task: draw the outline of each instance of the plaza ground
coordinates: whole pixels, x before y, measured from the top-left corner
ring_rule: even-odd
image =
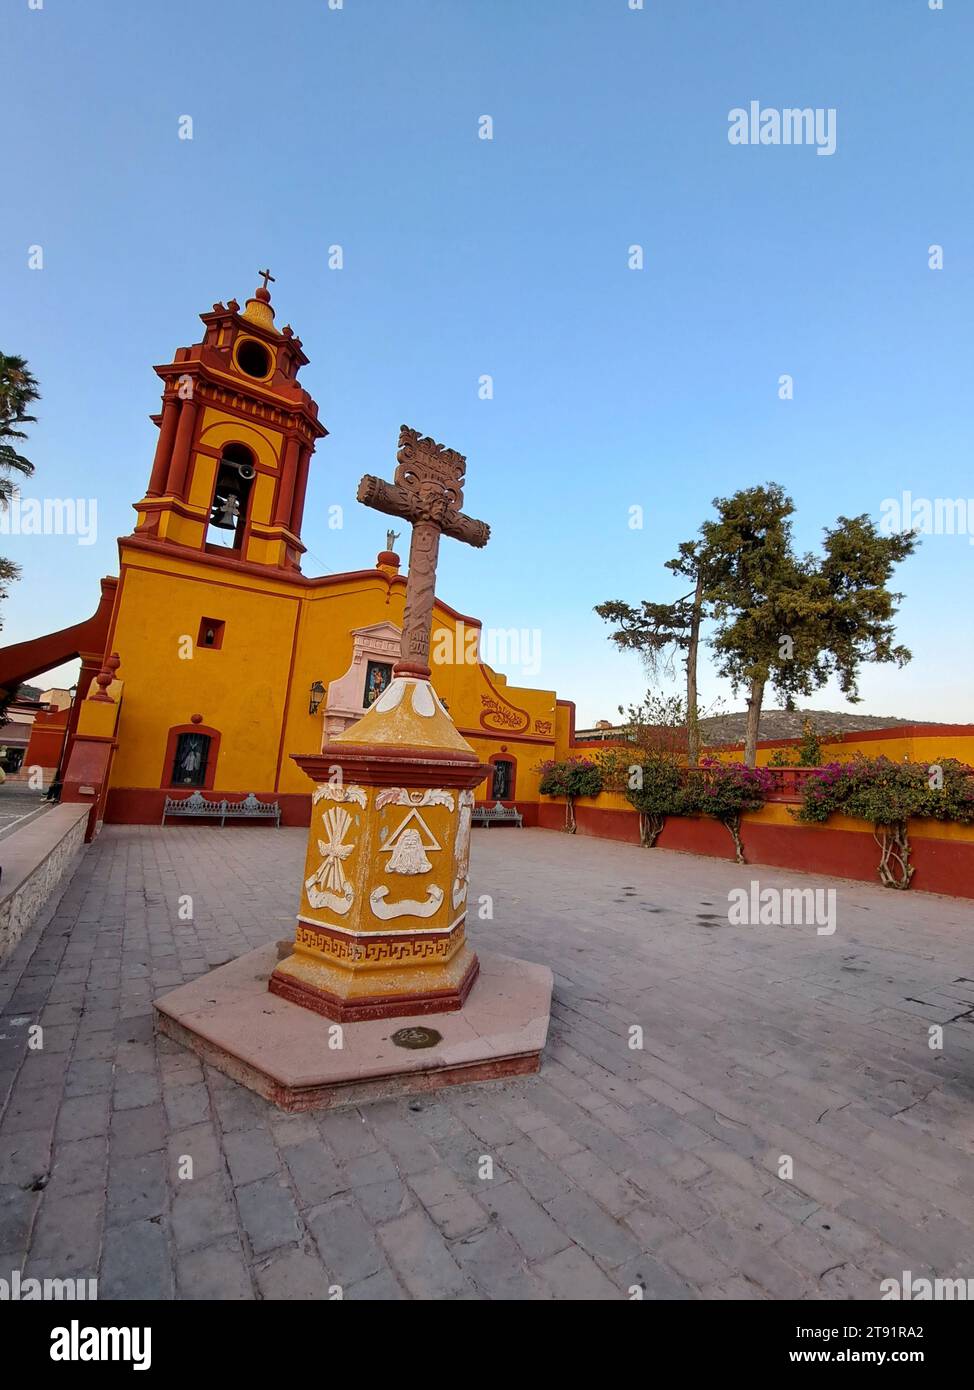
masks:
[[[339,1111],[287,1116],[153,1032],[152,998],[260,944],[290,934],[305,851],[305,830],[107,827],[92,846],[49,920],[33,929],[0,971],[0,1276],[98,1277],[100,1298],[325,1298],[336,1284],[347,1298],[623,1299],[638,1285],[647,1298],[878,1298],[883,1278],[974,1275],[974,903],[795,875],[539,830],[474,832],[470,904],[490,896],[494,920],[468,922],[473,944],[552,965],[556,994],[541,1074]],[[728,891],[757,879],[762,886],[836,888],[838,929],[728,925]],[[43,1025],[43,1049],[28,1048],[29,1026]],[[930,1026],[943,1025],[943,1049],[930,1048]],[[179,1175],[184,1156],[193,1158],[193,1178]],[[642,1028],[642,1048],[630,1048],[631,1029]]]

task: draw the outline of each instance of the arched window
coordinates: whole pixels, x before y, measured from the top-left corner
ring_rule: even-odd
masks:
[[[217,729],[198,723],[189,723],[172,727],[169,731],[162,769],[161,786],[165,788],[188,788],[213,789],[215,780],[221,736]]]
[[[251,491],[256,471],[252,452],[242,444],[232,443],[225,447],[219,463],[208,525],[208,538],[213,531],[223,532],[223,544],[235,550],[241,547],[247,520]]]
[[[515,782],[516,766],[515,762],[512,758],[501,756],[495,756],[490,759],[492,766],[492,772],[489,797],[490,801],[507,801],[513,799]]]
[[[211,743],[209,736],[194,732],[178,734],[171,773],[171,785],[178,786],[202,787],[206,785],[206,775]]]

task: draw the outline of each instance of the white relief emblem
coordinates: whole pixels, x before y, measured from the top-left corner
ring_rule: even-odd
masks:
[[[413,808],[382,847],[381,852],[390,855],[388,866],[389,873],[416,874],[429,872],[432,866],[427,856],[428,852],[438,851],[442,848],[417,809]]]
[[[354,785],[343,785],[327,783],[320,786],[312,795],[312,804],[316,805],[322,800],[331,800],[337,802],[353,802],[365,809],[367,804],[367,795],[364,788]]]
[[[432,866],[425,852],[420,831],[414,828],[404,830],[392,850],[388,865],[388,872],[410,875],[429,872]]]
[[[314,875],[306,880],[305,887],[309,903],[316,908],[326,907],[341,915],[346,915],[352,904],[354,892],[344,873],[343,864],[355,847],[344,840],[351,823],[351,815],[342,808],[331,808],[323,814],[322,819],[328,837],[327,841],[318,840],[317,844],[323,859]]]
[[[452,812],[455,805],[452,793],[438,789],[428,789],[421,791],[412,791],[405,788],[386,788],[376,795],[375,807],[378,811],[388,805],[393,805],[417,807],[443,806]]]
[[[460,792],[460,810],[454,844],[454,856],[456,875],[452,889],[452,905],[455,910],[465,901],[468,889],[467,883],[469,864],[469,851],[474,794],[472,790]]]
[[[370,896],[370,904],[373,912],[379,919],[386,920],[406,915],[424,918],[432,916],[442,904],[444,895],[442,889],[434,885],[430,885],[427,890],[427,900],[423,902],[412,900],[402,900],[396,903],[384,903],[390,889],[384,886],[375,889]]]

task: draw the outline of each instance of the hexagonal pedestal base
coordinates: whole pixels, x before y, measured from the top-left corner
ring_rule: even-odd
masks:
[[[155,1000],[157,1029],[195,1052],[204,1060],[287,1111],[359,1104],[374,1099],[537,1071],[548,1028],[552,977],[547,967],[479,951],[480,972],[462,1009],[458,1011],[343,1024],[338,1035],[335,1022],[269,992],[267,982],[279,959],[273,942]],[[411,1026],[436,1030],[442,1039],[433,1046],[419,1051],[395,1045],[392,1037]]]

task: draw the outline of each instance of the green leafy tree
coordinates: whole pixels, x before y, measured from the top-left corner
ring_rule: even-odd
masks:
[[[35,417],[28,413],[32,403],[39,398],[37,383],[22,357],[0,353],[0,506],[8,507],[15,490],[15,483],[10,475],[15,472],[28,477],[34,472],[34,465],[18,451],[19,441],[26,438],[26,433],[20,426],[34,422]],[[7,584],[19,575],[19,567],[8,559],[0,557],[0,599],[6,598]]]
[[[700,529],[705,551],[723,562],[713,567],[713,577],[705,592],[716,624],[712,642],[719,674],[729,679],[734,690],[745,689],[747,714],[744,763],[754,768],[765,687],[782,660],[782,633],[791,633],[803,583],[802,567],[793,552],[790,519],[795,507],[778,483],[738,490],[732,497],[714,499],[718,519],[705,521]],[[795,656],[793,638],[789,658],[793,664]]]
[[[911,657],[907,648],[895,643],[894,619],[901,596],[888,588],[894,566],[914,551],[918,540],[912,533],[881,536],[868,516],[839,517],[836,526],[825,533],[822,557],[795,555],[790,531],[794,504],[778,484],[770,483],[715,500],[719,519],[706,522],[701,529],[706,549],[725,559],[723,567],[711,564],[716,578],[705,592],[717,625],[712,641],[721,674],[746,691],[747,715],[744,762],[754,767],[765,690],[769,682],[791,709],[797,695],[809,695],[834,675],[848,701],[859,701],[858,678],[864,661],[904,665]]]
[[[705,616],[704,591],[708,579],[699,542],[681,542],[676,558],[667,561],[665,567],[681,577],[691,581],[692,587],[679,598],[668,603],[643,600],[638,608],[619,600],[608,601],[596,606],[594,611],[606,621],[617,625],[610,637],[621,650],[634,650],[641,656],[651,677],[672,673],[674,660],[682,654],[686,677],[686,701],[687,755],[689,764],[697,764],[700,750],[698,695],[698,659],[702,625]]]

